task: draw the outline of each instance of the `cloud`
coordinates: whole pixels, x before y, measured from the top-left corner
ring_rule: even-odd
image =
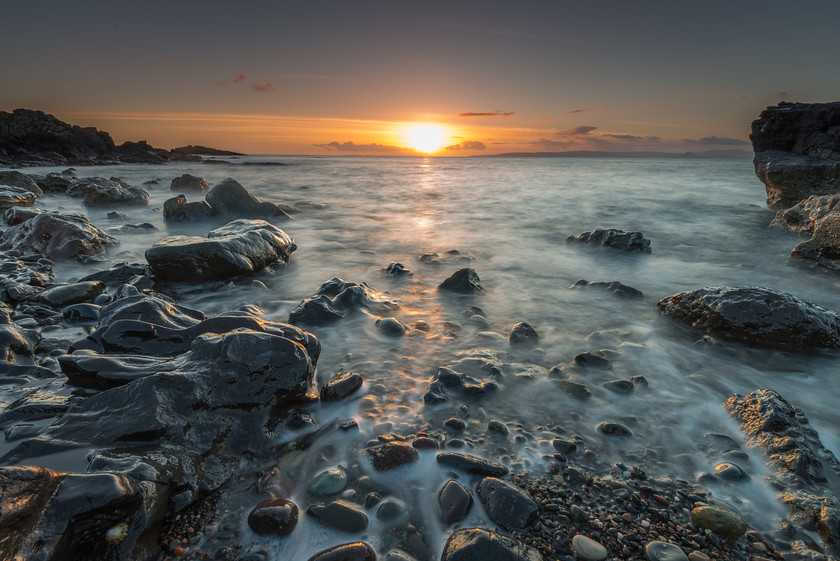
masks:
[[[719,137],[713,135],[697,139],[683,139],[683,142],[687,144],[718,145],[736,146],[747,145],[751,144],[747,141],[739,139],[723,137]]]
[[[599,127],[593,126],[580,125],[567,130],[556,132],[557,136],[570,136],[587,135],[591,132],[597,129]]]
[[[384,145],[375,143],[365,144],[357,144],[351,141],[341,143],[334,141],[333,142],[321,144],[314,144],[314,146],[329,150],[333,150],[341,152],[366,152],[382,154],[403,155],[413,155],[418,153],[416,151],[406,148],[390,145]]]
[[[445,150],[485,150],[486,146],[483,142],[477,141],[464,141],[460,143],[444,147]]]
[[[492,112],[467,112],[456,115],[456,116],[461,118],[474,117],[502,117],[503,119],[509,117],[517,115],[515,112],[508,112],[499,110]]]
[[[216,85],[220,87],[225,87],[229,86],[228,82],[224,81],[216,83],[218,84]]]
[[[270,81],[263,84],[256,84],[252,85],[252,89],[254,92],[263,93],[274,92],[279,91]]]
[[[609,112],[609,109],[595,107],[593,108],[586,108],[573,110],[568,112],[570,114],[580,113],[585,112],[589,112],[600,111]]]
[[[790,96],[787,91],[781,91],[777,93],[776,92],[775,97],[782,99],[788,99],[791,97]]]
[[[245,74],[239,74],[231,81],[235,84],[238,84],[243,83],[246,79],[246,78]]]
[[[654,142],[660,140],[660,137],[656,136],[641,136],[626,134],[605,134],[602,136],[606,137],[624,142],[636,142],[641,141]]]

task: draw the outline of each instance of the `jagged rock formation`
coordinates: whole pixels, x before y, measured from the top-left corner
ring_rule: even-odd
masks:
[[[834,194],[840,190],[840,102],[824,103],[799,103],[781,102],[778,106],[766,108],[752,124],[751,140],[755,154],[754,162],[756,174],[766,187],[768,207],[776,209],[785,209],[812,195]]]

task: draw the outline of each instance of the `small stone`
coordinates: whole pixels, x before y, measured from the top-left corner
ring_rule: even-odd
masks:
[[[628,513],[623,513],[621,517],[624,522],[628,523],[632,523],[633,521],[633,516]]]
[[[410,445],[402,442],[390,442],[380,445],[371,447],[366,449],[366,453],[370,458],[374,468],[378,471],[388,470],[417,461],[419,457],[418,451]]]
[[[407,326],[395,318],[391,317],[386,318],[380,318],[375,321],[375,325],[383,334],[394,337],[399,337],[405,335],[409,330],[408,326]]]
[[[722,479],[730,481],[736,481],[748,479],[748,475],[736,464],[729,462],[724,462],[715,466],[715,475]]]
[[[449,428],[458,431],[462,431],[465,427],[465,422],[461,419],[453,417],[448,419],[444,423],[444,425]]]
[[[376,561],[376,555],[374,551],[368,544],[361,542],[342,544],[322,551],[310,557],[308,561]]]
[[[583,509],[577,505],[572,504],[569,510],[569,515],[570,519],[576,522],[583,522],[587,521],[589,517],[587,512]]]
[[[535,330],[527,323],[523,322],[519,322],[513,326],[508,338],[510,345],[514,346],[531,347],[539,344],[539,336]]]
[[[312,505],[307,509],[307,513],[325,525],[341,531],[350,532],[355,532],[363,530],[368,526],[368,518],[366,514],[350,505],[341,501],[336,501],[325,505]]]
[[[589,561],[601,561],[607,557],[607,550],[603,545],[591,538],[579,534],[572,537],[572,548],[575,553],[582,558]]]
[[[711,558],[705,554],[699,551],[693,551],[688,554],[689,561],[711,561]]]
[[[736,539],[745,533],[747,529],[746,522],[740,515],[734,511],[714,506],[707,506],[695,507],[690,513],[691,521],[698,527],[710,530],[715,534],[724,537],[732,539]]]
[[[477,489],[478,495],[491,520],[500,526],[509,529],[521,529],[535,521],[538,516],[538,505],[531,497],[517,487],[505,481],[492,477],[486,477],[479,482]]]
[[[570,454],[576,451],[577,447],[575,443],[571,441],[558,438],[556,438],[551,441],[553,446],[556,451],[562,454]]]
[[[443,522],[449,524],[462,520],[466,517],[470,510],[473,503],[473,499],[469,491],[456,481],[450,480],[442,488],[438,498]]]
[[[605,421],[598,425],[597,430],[602,433],[607,435],[624,437],[628,437],[632,435],[630,429],[620,423],[613,421]]]
[[[438,443],[434,439],[427,437],[420,437],[415,439],[412,443],[412,447],[419,449],[438,449]]]
[[[260,503],[252,510],[247,519],[249,527],[256,533],[260,535],[268,535],[287,536],[292,532],[298,522],[298,507],[290,501],[282,499],[269,499]]]
[[[332,469],[321,472],[313,478],[309,486],[309,491],[315,494],[322,495],[330,495],[335,494],[343,490],[347,482],[347,475],[342,469]]]
[[[361,375],[355,372],[338,372],[330,378],[330,380],[321,388],[320,395],[321,400],[327,402],[334,402],[345,398],[353,394],[361,388],[363,381]]]
[[[499,434],[504,435],[509,435],[509,429],[504,423],[497,420],[490,420],[488,424],[488,431]]]
[[[375,516],[380,520],[387,521],[392,521],[400,518],[404,516],[406,512],[405,507],[399,502],[393,499],[387,499],[380,502]]]
[[[688,557],[684,553],[681,548],[674,544],[662,541],[654,541],[648,543],[645,547],[645,553],[648,561],[687,561]]]

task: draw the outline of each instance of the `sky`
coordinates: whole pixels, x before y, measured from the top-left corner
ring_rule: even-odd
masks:
[[[748,149],[749,124],[766,107],[782,101],[821,102],[840,100],[840,2],[804,0],[650,1],[551,0],[487,1],[330,0],[239,2],[33,0],[4,3],[0,42],[0,110],[40,109],[70,123],[107,130],[117,142],[143,140],[162,148],[196,144],[258,154],[363,154],[464,156],[514,152],[585,150],[683,152],[722,149]]]

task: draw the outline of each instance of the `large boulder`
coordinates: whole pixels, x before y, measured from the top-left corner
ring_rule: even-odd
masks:
[[[267,220],[288,218],[288,214],[275,204],[268,202],[262,202],[236,181],[231,178],[227,178],[210,189],[206,196],[206,201],[213,209],[214,213],[224,217],[262,219]]]
[[[32,176],[13,170],[9,171],[0,171],[0,185],[12,186],[20,188],[36,195],[40,195],[44,193]]]
[[[751,140],[755,154],[754,163],[756,174],[766,187],[768,207],[778,209],[788,208],[812,195],[834,194],[840,191],[840,102],[824,103],[799,103],[781,102],[778,106],[766,108],[752,124]]]
[[[81,255],[90,255],[102,252],[107,245],[119,244],[119,240],[110,236],[90,223],[86,217],[80,215],[53,213],[42,213],[6,230],[0,237],[0,250],[16,249],[24,253],[38,253],[50,258],[71,258]]]
[[[170,186],[171,191],[179,192],[190,191],[194,191],[201,192],[206,191],[209,187],[209,182],[205,179],[194,176],[190,174],[185,174],[173,179]]]
[[[46,286],[54,282],[55,278],[52,271],[52,263],[46,259],[14,257],[5,253],[0,253],[0,295],[0,299],[4,302],[13,302],[26,300],[39,292]]]
[[[145,256],[153,272],[162,280],[195,282],[200,281],[225,279],[254,273],[277,261],[288,262],[291,254],[297,247],[292,238],[278,228],[262,220],[250,220],[240,219],[210,231],[207,238],[195,236],[172,236],[161,239],[145,252]]]
[[[149,205],[150,197],[148,192],[142,188],[130,186],[120,179],[114,177],[107,179],[94,177],[82,179],[74,183],[67,189],[66,194],[72,197],[83,198],[86,206],[134,206]]]
[[[187,202],[186,195],[180,194],[177,196],[169,199],[164,202],[163,211],[163,219],[167,222],[195,222],[205,220],[213,216],[213,210],[207,202],[201,201]]]
[[[836,313],[788,294],[760,287],[713,287],[678,293],[661,300],[658,304],[659,310],[669,317],[711,336],[738,341],[757,347],[790,351],[823,350],[840,350],[840,317]]]
[[[22,188],[0,184],[0,210],[16,207],[28,207],[33,205],[36,199],[36,195],[28,190]]]
[[[794,406],[773,390],[759,389],[745,396],[736,394],[731,396],[724,405],[730,415],[747,435],[751,445],[758,446],[769,460],[768,466],[773,470],[772,481],[775,488],[780,489],[779,498],[788,508],[788,515],[794,523],[788,527],[796,534],[798,528],[816,529],[823,542],[824,552],[836,559],[840,553],[840,499],[835,482],[840,480],[840,463],[833,453],[825,447],[804,412]],[[815,545],[810,531],[795,536],[794,549],[809,550]]]

